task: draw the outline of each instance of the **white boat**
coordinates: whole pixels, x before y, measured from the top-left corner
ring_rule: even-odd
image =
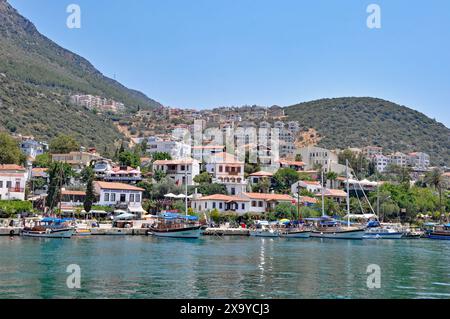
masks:
[[[404,235],[405,233],[400,229],[399,228],[387,225],[382,225],[377,221],[372,221],[368,223],[368,227],[363,238],[366,239],[401,239]]]
[[[299,228],[295,228],[293,229],[289,229],[282,231],[280,231],[280,237],[291,238],[310,238],[312,231]]]
[[[20,222],[15,220],[2,220],[4,221],[0,223],[0,236],[15,236],[20,235],[20,230],[21,232],[22,227],[20,227]]]
[[[70,226],[67,220],[54,218],[45,218],[40,221],[36,222],[30,227],[26,227],[21,231],[21,235],[26,237],[47,238],[71,238],[75,232],[75,228]]]
[[[339,224],[336,224],[332,226],[327,226],[323,225],[312,231],[310,237],[317,238],[340,239],[354,239],[361,240],[365,234],[365,230],[355,227],[340,226]]]
[[[257,237],[279,237],[280,235],[279,231],[271,228],[269,227],[263,226],[260,228],[258,228],[250,231],[250,236]]]

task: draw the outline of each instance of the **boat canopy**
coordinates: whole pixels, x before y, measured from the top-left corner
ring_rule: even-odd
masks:
[[[42,219],[41,222],[46,223],[51,223],[58,224],[68,222],[74,221],[76,219],[70,218],[63,218],[65,219],[58,218],[46,217]]]
[[[176,213],[168,212],[164,212],[159,216],[165,219],[186,219],[192,221],[197,221],[198,219],[198,217],[196,216],[184,215]]]

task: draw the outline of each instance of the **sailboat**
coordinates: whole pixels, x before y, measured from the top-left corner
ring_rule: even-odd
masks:
[[[349,186],[348,161],[347,160],[346,167],[347,201],[347,213],[348,219],[346,224],[342,223],[342,221],[334,219],[330,217],[325,214],[324,197],[324,181],[323,170],[322,173],[322,216],[319,220],[315,228],[312,232],[310,236],[317,238],[342,239],[355,239],[362,240],[365,233],[365,229],[359,227],[351,226],[350,219],[350,209]]]
[[[198,239],[203,233],[205,228],[204,225],[200,224],[197,217],[188,215],[188,186],[187,169],[188,165],[186,165],[185,174],[185,193],[184,197],[185,201],[185,215],[170,213],[161,213],[154,224],[149,227],[147,234],[158,237],[183,238]]]

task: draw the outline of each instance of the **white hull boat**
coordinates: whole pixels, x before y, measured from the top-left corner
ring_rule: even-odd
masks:
[[[264,229],[256,229],[258,230],[254,230],[250,231],[250,236],[257,237],[267,237],[272,238],[279,237],[280,235],[278,232],[271,229],[270,230]]]
[[[49,228],[45,230],[22,230],[21,235],[26,237],[45,238],[70,238],[74,235],[75,231],[75,229],[71,228],[53,229]]]
[[[373,228],[371,229],[367,229],[363,238],[366,239],[400,239],[403,237],[404,233],[393,229],[379,228]]]
[[[340,230],[330,230],[322,231],[318,230],[312,231],[311,236],[311,237],[316,238],[338,239],[349,239],[362,240],[364,235],[365,235],[365,230],[363,229],[348,230],[342,229],[338,229]]]
[[[286,238],[310,238],[311,236],[312,231],[306,230],[290,230],[288,231],[287,231],[280,233],[280,236]]]
[[[20,235],[21,228],[17,227],[0,227],[0,236],[16,236]]]

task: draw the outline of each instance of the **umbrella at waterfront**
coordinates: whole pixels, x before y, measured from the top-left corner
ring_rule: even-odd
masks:
[[[125,220],[134,218],[136,215],[128,213],[124,213],[124,214],[119,215],[114,218],[116,220]]]
[[[177,198],[177,195],[172,194],[174,193],[171,193],[164,195],[164,197],[169,198]]]

